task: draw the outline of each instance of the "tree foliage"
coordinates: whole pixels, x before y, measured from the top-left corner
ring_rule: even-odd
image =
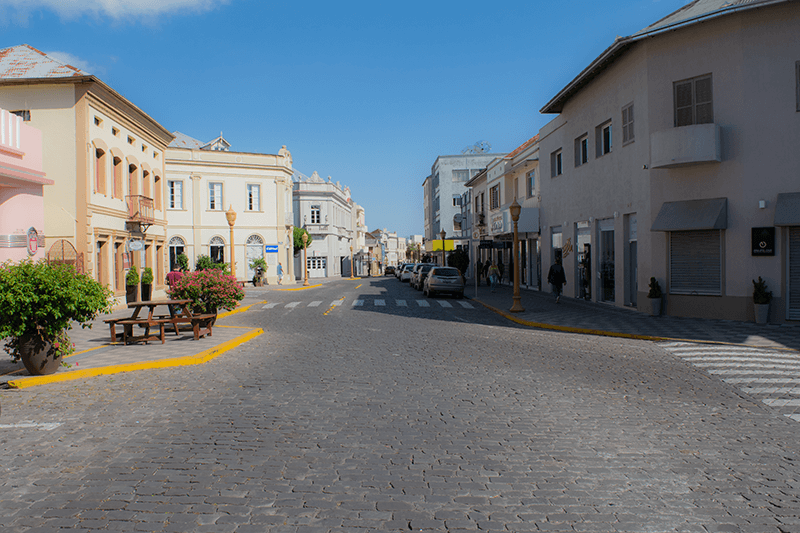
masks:
[[[312,242],[312,238],[305,228],[295,227],[293,233],[293,242],[294,254],[297,255],[303,248],[302,234],[308,235],[307,246],[310,246]]]
[[[463,249],[457,249],[452,251],[447,254],[447,266],[452,266],[456,268],[460,271],[462,275],[466,275],[466,272],[469,266],[469,256],[467,252]]]

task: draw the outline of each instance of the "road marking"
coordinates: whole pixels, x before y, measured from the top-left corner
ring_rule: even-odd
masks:
[[[416,300],[417,303],[419,307],[430,307],[429,302],[425,300]]]
[[[263,309],[272,309],[278,305],[280,304],[278,303],[270,303],[268,304],[263,306]]]
[[[374,301],[374,305],[377,306],[386,306],[386,303],[384,299],[377,299],[375,300]]]
[[[363,285],[361,284],[358,285],[354,288],[357,289],[361,287]]]
[[[321,305],[322,303],[322,301],[313,301],[308,304],[308,307],[317,307]]]
[[[762,402],[769,406],[776,407],[796,407],[800,406],[800,399],[763,399]]]
[[[332,307],[339,306],[343,304],[344,300],[344,298],[341,298],[341,299],[334,301],[331,304]]]
[[[459,300],[458,302],[463,308],[470,309],[474,309],[474,306],[473,306],[468,302],[463,301]]]
[[[0,424],[0,429],[27,429],[31,428],[36,429],[40,429],[49,431],[54,429],[62,425],[62,423],[36,423],[24,421],[25,422],[21,422],[13,424]]]
[[[285,308],[294,308],[298,306],[301,302],[293,302],[286,304]]]
[[[451,308],[453,307],[451,303],[445,300],[438,300],[438,304],[439,303],[441,307],[446,308]]]
[[[363,300],[358,299],[353,301],[352,306],[363,306],[364,304],[364,300]]]
[[[407,307],[407,304],[405,300],[396,300],[396,305],[399,307]]]
[[[753,394],[785,394],[797,396],[800,395],[800,388],[794,387],[744,387],[740,389],[746,393]]]
[[[762,384],[771,384],[800,385],[800,380],[788,378],[765,378],[746,377],[742,378],[726,378],[724,381],[731,384],[747,384],[751,383]]]

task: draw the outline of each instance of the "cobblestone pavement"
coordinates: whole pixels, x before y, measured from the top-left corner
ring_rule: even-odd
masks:
[[[322,304],[288,306],[300,293],[268,293],[265,306],[231,317],[231,324],[263,327],[266,334],[202,366],[148,371],[0,393],[3,408],[0,420],[0,522],[4,531],[164,531],[177,532],[480,531],[773,532],[800,531],[798,424],[742,391],[651,342],[560,333],[519,327],[484,309],[454,306],[332,305],[335,301],[415,300],[417,293],[404,284],[367,280],[359,284],[330,282],[301,298]]]

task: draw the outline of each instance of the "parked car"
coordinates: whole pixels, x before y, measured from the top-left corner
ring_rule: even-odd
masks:
[[[395,267],[391,265],[389,265],[384,268],[384,275],[394,275],[395,273]]]
[[[424,267],[424,263],[415,263],[412,269],[410,280],[409,279],[410,286],[415,287],[416,285],[417,274],[420,268]]]
[[[410,263],[405,265],[404,266],[400,276],[400,280],[401,282],[410,281],[411,277],[411,273],[413,268],[415,265],[414,263]]]
[[[423,292],[427,297],[431,297],[437,293],[448,293],[452,294],[458,298],[462,298],[464,294],[465,281],[459,270],[453,267],[437,267],[430,270],[425,280],[423,288]]]
[[[406,263],[399,263],[395,270],[395,276],[399,279],[404,266],[405,266]]]
[[[425,264],[417,270],[414,275],[413,282],[413,287],[418,290],[422,290],[424,282],[432,268],[433,268],[437,265],[431,264]]]

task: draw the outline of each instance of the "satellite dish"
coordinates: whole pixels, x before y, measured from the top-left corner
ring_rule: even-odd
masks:
[[[477,142],[473,145],[466,148],[462,150],[461,154],[474,154],[489,153],[491,150],[491,145],[488,141],[483,140]]]

